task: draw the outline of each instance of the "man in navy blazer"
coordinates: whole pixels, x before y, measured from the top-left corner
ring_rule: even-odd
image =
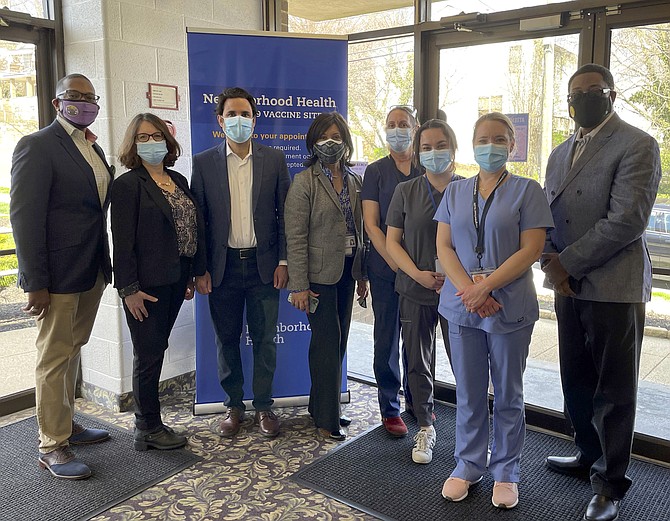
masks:
[[[88,342],[104,288],[111,280],[111,265],[105,215],[109,204],[108,187],[113,178],[113,170],[106,162],[103,151],[95,142],[96,137],[88,128],[98,114],[98,97],[91,82],[81,74],[69,74],[57,83],[56,96],[52,103],[57,111],[56,120],[49,126],[20,140],[14,150],[11,173],[11,205],[10,214],[19,265],[18,282],[27,294],[28,302],[24,310],[37,318],[36,412],[39,428],[39,464],[57,477],[67,479],[84,479],[91,475],[90,468],[76,459],[68,445],[92,443],[108,439],[108,431],[85,428],[73,421],[75,389],[80,362],[80,348]]]
[[[274,438],[279,432],[279,420],[272,410],[272,386],[276,364],[276,345],[274,340],[278,315],[279,290],[287,285],[286,246],[284,227],[284,202],[291,182],[284,155],[281,151],[251,141],[257,110],[254,98],[242,88],[234,87],[225,90],[217,97],[217,119],[226,136],[224,143],[193,156],[191,189],[204,215],[206,230],[207,265],[195,266],[196,286],[200,294],[209,294],[209,305],[218,347],[219,376],[222,387],[229,397],[226,403],[228,410],[218,429],[220,436],[231,437],[238,433],[244,415],[243,390],[244,379],[240,354],[240,341],[245,304],[248,328],[253,344],[253,383],[255,418],[263,435]]]
[[[594,494],[583,518],[588,521],[610,521],[617,518],[620,501],[632,482],[627,475],[634,432],[638,373],[645,318],[645,302],[650,300],[652,271],[644,233],[656,195],[661,175],[659,146],[651,136],[621,120],[612,108],[616,95],[612,74],[607,68],[594,64],[583,65],[570,79],[568,102],[571,116],[580,127],[576,133],[553,151],[548,161],[545,190],[553,213],[555,228],[549,232],[542,263],[548,283],[555,289],[555,305],[558,323],[561,378],[567,413],[573,424],[578,455],[569,457],[549,456],[545,464],[557,472],[590,478]]]

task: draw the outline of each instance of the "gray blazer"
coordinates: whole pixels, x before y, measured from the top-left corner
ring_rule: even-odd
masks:
[[[328,178],[318,163],[295,175],[288,193],[285,206],[285,222],[288,258],[289,290],[303,290],[310,287],[310,283],[325,284],[336,284],[342,277],[345,259],[345,246],[346,224],[344,215],[341,209],[338,196]],[[345,175],[348,186],[355,223],[357,239],[357,247],[352,268],[352,277],[356,280],[362,280],[364,276],[362,264],[365,242],[360,194],[362,181],[358,175],[350,173]]]
[[[545,252],[559,252],[561,263],[572,277],[578,281],[578,299],[606,302],[645,302],[651,298],[651,264],[644,233],[656,195],[661,176],[660,154],[657,142],[646,133],[622,121],[615,113],[610,119],[593,138],[575,164],[571,166],[575,140],[574,135],[554,150],[548,159],[545,189],[555,222],[555,228],[548,232]]]

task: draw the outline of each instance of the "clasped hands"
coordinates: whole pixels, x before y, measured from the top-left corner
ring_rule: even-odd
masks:
[[[541,257],[540,263],[542,271],[545,273],[547,281],[551,284],[554,290],[560,295],[566,297],[574,297],[576,294],[569,285],[569,281],[570,275],[561,264],[558,253],[543,253]]]
[[[490,317],[502,309],[502,305],[491,296],[491,290],[486,283],[486,278],[481,281],[470,285],[462,290],[457,292],[456,296],[460,298],[467,312],[476,313],[482,318]]]

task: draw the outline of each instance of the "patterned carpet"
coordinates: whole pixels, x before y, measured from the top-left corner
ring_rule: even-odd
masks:
[[[336,447],[338,443],[318,436],[305,407],[278,409],[282,424],[281,434],[276,439],[268,440],[259,434],[251,419],[247,418],[239,435],[235,439],[226,440],[213,433],[211,429],[221,419],[221,415],[194,417],[191,413],[193,398],[192,392],[184,392],[166,398],[163,403],[164,422],[178,430],[187,431],[190,449],[204,459],[200,462],[96,517],[95,521],[146,520],[195,521],[199,520],[290,521],[312,520],[327,521],[366,521],[374,518],[309,489],[301,487],[287,478],[297,470]],[[354,420],[348,430],[350,437],[360,434],[379,423],[375,388],[351,381],[350,386],[352,403],[344,406],[345,413]],[[133,413],[113,413],[87,401],[77,400],[78,411],[94,416],[123,428],[133,429]],[[0,418],[0,426],[34,415],[33,409]]]

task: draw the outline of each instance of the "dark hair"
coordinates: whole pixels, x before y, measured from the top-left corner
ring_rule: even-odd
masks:
[[[581,66],[570,78],[568,84],[568,90],[572,82],[575,77],[582,74],[589,73],[596,73],[600,74],[607,85],[613,91],[615,88],[613,76],[609,69],[601,65],[593,63],[589,63]]]
[[[346,152],[341,161],[348,166],[352,164],[350,161],[353,154],[353,143],[350,131],[348,126],[342,115],[337,112],[329,112],[327,113],[322,113],[314,119],[306,135],[306,144],[310,157],[304,164],[307,168],[316,163],[318,159],[314,151],[314,146],[320,139],[323,134],[335,123],[341,135],[346,148]]]
[[[75,79],[82,79],[87,81],[92,84],[89,78],[82,74],[78,73],[73,73],[65,76],[58,80],[56,86],[55,95],[62,93],[64,87],[64,83],[70,80]]]
[[[217,97],[218,99],[216,109],[216,114],[222,117],[224,108],[225,101],[229,99],[238,98],[246,99],[249,103],[251,107],[253,117],[256,117],[257,113],[257,106],[254,97],[247,91],[239,87],[230,87],[223,90]]]
[[[423,168],[420,162],[419,153],[420,155],[420,138],[423,131],[432,128],[436,128],[440,129],[448,140],[451,149],[455,152],[457,149],[457,142],[455,133],[451,127],[444,121],[439,119],[431,119],[422,124],[416,132],[414,136],[413,145],[414,156],[413,160],[416,166]]]
[[[146,121],[163,133],[167,146],[168,152],[163,161],[163,165],[167,167],[173,166],[181,153],[181,148],[177,141],[171,134],[165,122],[153,113],[140,113],[133,118],[126,130],[119,152],[119,161],[126,167],[130,169],[137,168],[142,165],[142,161],[137,153],[136,136],[139,127],[143,121]]]

